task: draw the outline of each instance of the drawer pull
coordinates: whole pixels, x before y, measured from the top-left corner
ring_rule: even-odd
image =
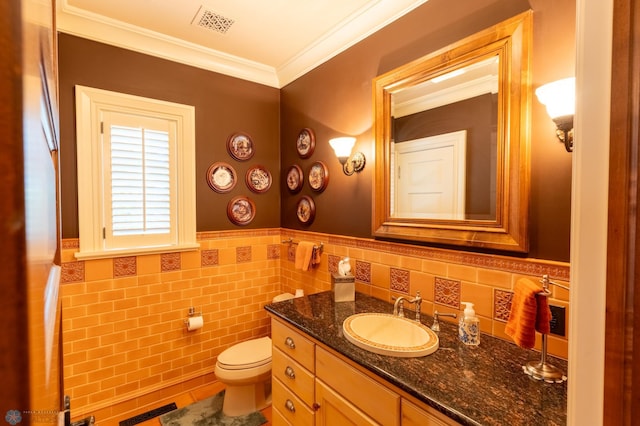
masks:
[[[288,366],[287,366],[284,372],[285,375],[291,379],[295,379],[295,372],[292,367]]]
[[[291,412],[294,413],[296,412],[294,404],[291,400],[287,399],[285,403],[285,408]]]
[[[294,349],[295,349],[295,344],[294,340],[290,337],[286,337],[285,342],[284,342],[289,348]]]

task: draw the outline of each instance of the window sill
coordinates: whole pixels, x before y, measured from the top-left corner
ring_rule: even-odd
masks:
[[[101,259],[130,256],[156,254],[169,253],[198,250],[201,246],[197,243],[190,243],[186,244],[174,245],[168,246],[146,247],[142,247],[127,249],[119,249],[104,251],[94,251],[76,252],[74,255],[77,260],[88,260]]]

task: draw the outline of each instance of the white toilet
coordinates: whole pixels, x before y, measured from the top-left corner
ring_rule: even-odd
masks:
[[[218,356],[215,368],[215,374],[218,380],[226,385],[222,411],[227,416],[238,416],[261,410],[271,404],[271,378],[272,356],[272,343],[270,337],[263,337],[242,342],[229,347]],[[289,292],[274,297],[273,302],[277,302],[295,298]]]

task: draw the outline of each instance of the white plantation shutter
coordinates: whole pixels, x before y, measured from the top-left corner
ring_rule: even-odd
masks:
[[[169,168],[169,142],[167,133],[140,128],[132,128],[113,125],[111,129],[111,201],[113,234],[117,236],[124,235],[170,232],[170,191]]]
[[[197,249],[195,221],[195,108],[190,106],[80,86],[76,86],[76,117],[78,184],[78,211],[80,250],[74,255],[79,259],[101,258],[132,254],[172,252]]]
[[[103,113],[103,125],[104,137],[103,144],[106,167],[105,180],[105,247],[109,249],[128,246],[133,239],[144,245],[169,244],[175,240],[175,235],[172,231],[172,211],[175,211],[173,198],[171,169],[174,132],[172,121],[112,112]]]

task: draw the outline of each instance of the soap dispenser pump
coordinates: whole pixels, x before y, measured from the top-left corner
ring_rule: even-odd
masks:
[[[459,325],[459,338],[465,345],[475,346],[479,345],[480,341],[479,318],[476,316],[474,308],[473,309],[474,304],[469,302],[460,302],[465,305],[464,314],[460,316]]]

